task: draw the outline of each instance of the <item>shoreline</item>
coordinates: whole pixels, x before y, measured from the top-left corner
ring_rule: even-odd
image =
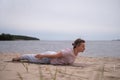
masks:
[[[120,80],[120,75],[119,77],[120,71],[120,58],[102,57],[85,57],[81,56],[77,57],[77,58],[74,64],[72,65],[65,66],[55,65],[57,66],[53,65],[37,64],[28,63],[16,62],[11,62],[11,59],[16,56],[21,55],[17,53],[15,54],[9,53],[1,53],[0,56],[0,80],[54,80],[81,80],[102,80],[100,79],[109,80]],[[7,74],[7,78],[6,76]]]

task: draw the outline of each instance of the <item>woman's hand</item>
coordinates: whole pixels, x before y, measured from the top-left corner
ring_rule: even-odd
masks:
[[[39,59],[44,57],[40,54],[38,54],[34,57],[36,58],[40,58]]]

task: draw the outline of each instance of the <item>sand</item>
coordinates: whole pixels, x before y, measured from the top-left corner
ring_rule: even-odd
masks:
[[[36,64],[29,63],[23,62],[11,62],[11,59],[16,56],[21,54],[8,54],[3,53],[5,54],[0,54],[0,80],[120,80],[120,58],[115,58],[105,57],[101,58],[95,57],[78,57],[73,65],[66,66],[54,65]]]

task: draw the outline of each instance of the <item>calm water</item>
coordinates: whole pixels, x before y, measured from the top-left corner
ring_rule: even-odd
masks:
[[[58,51],[65,48],[72,48],[71,43],[73,42],[71,41],[0,41],[0,54],[3,53],[19,53],[23,54],[30,53],[38,53],[46,51]],[[86,48],[85,52],[84,52],[81,54],[80,55],[84,56],[99,57],[120,57],[120,41],[87,41],[86,44]]]

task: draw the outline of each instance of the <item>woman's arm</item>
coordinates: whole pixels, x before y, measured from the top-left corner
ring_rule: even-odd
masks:
[[[55,54],[38,54],[34,57],[41,59],[40,58],[48,57],[46,58],[59,58],[63,56],[61,52],[59,52]]]

